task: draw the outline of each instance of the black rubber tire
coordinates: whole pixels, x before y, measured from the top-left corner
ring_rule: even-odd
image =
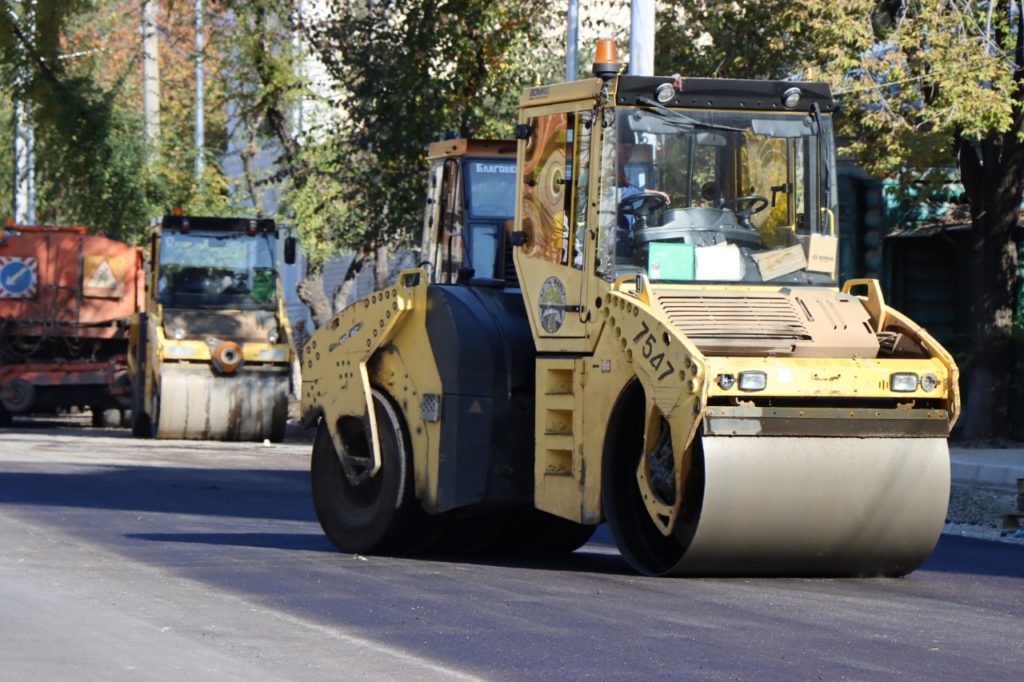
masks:
[[[149,416],[146,412],[133,413],[131,419],[131,433],[134,438],[151,438],[153,434],[152,425]]]
[[[376,475],[356,486],[350,483],[344,473],[325,423],[320,422],[314,443],[311,464],[311,483],[315,510],[322,528],[330,540],[342,551],[363,554],[388,553],[410,553],[421,549],[422,534],[430,534],[432,519],[426,515],[415,498],[412,465],[412,452],[403,418],[397,407],[381,392],[373,390],[374,404],[381,450],[382,464]],[[367,433],[362,429],[364,442],[358,444],[359,433],[349,430],[347,446],[361,449],[360,456],[370,453]]]
[[[613,412],[605,442],[602,471],[602,503],[605,516],[620,553],[635,570],[646,575],[662,575],[674,567],[685,551],[685,547],[674,536],[666,537],[657,528],[647,512],[636,479],[636,470],[643,452],[644,404],[644,392],[639,382],[633,382],[622,393]]]
[[[155,394],[152,399],[151,412],[140,411],[132,414],[132,436],[138,438],[156,438],[157,432],[157,423],[154,415],[159,411],[159,399]]]

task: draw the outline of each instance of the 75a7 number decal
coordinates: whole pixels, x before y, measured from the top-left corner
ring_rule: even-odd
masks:
[[[639,344],[641,354],[650,364],[656,372],[662,369],[662,365],[666,365],[666,369],[655,377],[660,381],[667,377],[675,371],[675,367],[665,356],[663,351],[657,351],[656,345],[657,341],[649,326],[641,319],[642,331],[633,338],[634,344]]]

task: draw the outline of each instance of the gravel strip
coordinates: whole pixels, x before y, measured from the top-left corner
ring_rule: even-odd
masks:
[[[1017,544],[1024,544],[1024,530],[1003,529],[1003,514],[1017,511],[1016,492],[988,489],[974,486],[954,484],[951,489],[950,501],[944,533],[993,540]]]

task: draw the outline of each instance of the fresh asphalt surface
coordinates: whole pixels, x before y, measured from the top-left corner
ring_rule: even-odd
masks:
[[[124,431],[75,428],[36,423],[0,433],[0,680],[49,679],[458,679],[644,678],[707,679],[1019,679],[1024,665],[1024,547],[944,535],[926,566],[904,579],[656,579],[634,576],[618,555],[604,527],[585,548],[564,560],[535,562],[353,556],[336,552],[319,530],[311,506],[307,473],[309,442],[276,445],[135,441]]]

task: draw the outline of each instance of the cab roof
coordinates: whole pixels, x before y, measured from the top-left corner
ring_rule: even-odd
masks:
[[[783,103],[783,94],[795,87],[800,91],[800,102],[792,111],[806,111],[815,103],[822,112],[830,112],[835,108],[829,84],[820,82],[693,78],[620,76],[616,90],[616,103],[622,105],[637,105],[641,98],[655,101],[655,92],[659,85],[678,83],[677,93],[671,101],[665,102],[664,106],[701,109],[742,109],[764,111],[789,111]]]
[[[820,82],[667,77],[622,75],[612,79],[609,90],[614,94],[616,104],[626,106],[639,105],[641,99],[656,100],[656,89],[663,84],[678,84],[676,96],[664,105],[673,108],[770,111],[807,111],[816,103],[822,113],[831,113],[835,107],[829,84]],[[598,77],[531,88],[522,91],[520,107],[544,106],[564,102],[593,99],[598,96],[602,83]],[[793,110],[787,109],[783,103],[783,94],[794,87],[800,90],[800,102]]]
[[[455,138],[434,142],[429,145],[427,156],[429,160],[452,157],[473,156],[501,157],[516,158],[516,141],[492,140],[465,138]]]
[[[173,230],[180,230],[184,229],[220,232],[237,232],[276,233],[275,220],[267,218],[234,218],[199,216],[173,215],[164,215],[158,224],[162,229]]]

